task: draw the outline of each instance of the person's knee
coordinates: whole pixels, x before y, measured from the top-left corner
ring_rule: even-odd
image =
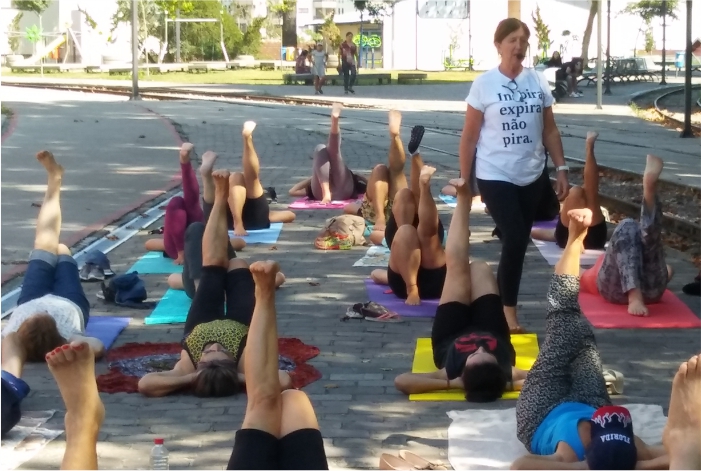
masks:
[[[415,209],[415,199],[412,191],[408,188],[401,188],[396,192],[393,205],[393,210],[396,209],[399,211],[403,211],[405,209]]]
[[[586,206],[586,196],[583,188],[578,186],[573,186],[570,190],[566,198],[563,206],[563,210],[567,210],[585,208]]]
[[[164,243],[163,239],[148,239],[144,244],[145,249],[148,251],[164,251]]]
[[[389,168],[384,164],[377,164],[373,169],[371,173],[371,178],[376,181],[380,181],[389,182],[390,175]]]
[[[282,408],[280,436],[283,437],[298,430],[311,429],[319,429],[318,423],[314,409],[308,397],[304,392],[299,390],[289,389],[281,393],[282,404]]]
[[[234,237],[230,239],[230,243],[232,247],[235,251],[239,251],[243,250],[246,246],[246,242],[243,238]]]
[[[234,172],[230,174],[229,179],[229,183],[230,187],[237,186],[245,186],[245,179],[243,173],[239,172]]]
[[[376,269],[371,272],[370,277],[374,282],[375,284],[386,285],[387,283],[387,270],[383,269]]]
[[[237,258],[229,260],[228,265],[228,271],[232,271],[236,269],[244,268],[248,268],[249,266],[248,262],[244,260],[239,258]]]
[[[171,198],[166,207],[166,213],[168,213],[174,210],[182,209],[183,211],[185,208],[185,202],[183,198],[179,196],[178,196]]]
[[[170,274],[167,280],[168,285],[171,289],[178,290],[183,290],[184,287],[183,284],[182,274],[178,273],[173,273],[175,274]]]
[[[359,210],[360,212],[361,205],[357,203],[350,203],[346,205],[345,205],[342,211],[346,214],[354,215],[358,215]]]
[[[494,275],[492,270],[490,266],[486,262],[482,261],[475,261],[470,263],[470,271],[472,280],[485,280],[494,279]]]
[[[614,244],[623,242],[625,244],[629,244],[641,238],[640,229],[638,224],[634,219],[627,218],[621,221],[613,232],[610,243]]]
[[[412,224],[404,224],[398,228],[392,243],[392,251],[397,249],[412,250],[420,248],[420,243],[417,230]]]
[[[72,252],[71,251],[65,244],[59,243],[57,249],[57,255],[63,255],[72,256]]]

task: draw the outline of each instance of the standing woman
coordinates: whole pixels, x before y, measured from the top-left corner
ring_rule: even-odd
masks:
[[[561,137],[555,122],[552,107],[554,102],[547,79],[540,73],[522,66],[527,51],[530,32],[526,24],[516,18],[508,18],[499,23],[494,36],[494,43],[501,58],[500,65],[478,77],[473,83],[466,101],[468,105],[459,150],[461,174],[468,182],[476,176],[477,185],[488,210],[502,234],[502,250],[497,279],[506,317],[512,333],[523,332],[517,317],[517,301],[524,260],[534,217],[544,181],[540,177],[546,163],[546,146],[557,171],[557,196],[561,200],[567,196],[569,185]]]

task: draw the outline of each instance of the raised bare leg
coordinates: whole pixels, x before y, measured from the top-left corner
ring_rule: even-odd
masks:
[[[243,126],[242,136],[243,140],[243,154],[242,165],[246,188],[246,197],[253,199],[258,198],[264,194],[264,190],[259,179],[260,166],[258,157],[254,147],[252,135],[257,123],[253,121],[246,121]]]
[[[673,380],[667,424],[663,433],[663,444],[669,456],[670,462],[669,469],[701,470],[701,355],[696,355],[687,362],[682,363]]]
[[[418,272],[421,265],[421,248],[418,235],[416,230],[410,223],[399,227],[393,241],[390,254],[389,267],[395,272],[401,275],[406,285],[407,296],[406,301],[406,305],[417,305],[421,304],[417,282]]]
[[[409,188],[404,188],[395,194],[394,202],[392,208],[392,213],[397,227],[400,227],[406,224],[413,225],[416,216],[418,211],[418,205],[413,193]]]
[[[389,199],[393,200],[397,191],[408,186],[406,177],[404,173],[405,161],[406,158],[400,134],[401,122],[402,118],[401,113],[397,110],[389,110],[389,117],[390,146],[388,160],[388,166],[390,175],[389,186]]]
[[[212,210],[205,226],[202,242],[202,262],[203,266],[217,266],[228,267],[229,263],[228,252],[228,246],[229,242],[227,222],[227,202],[229,194],[229,174],[228,170],[219,170],[212,173],[215,186],[215,196]]]
[[[421,188],[420,186],[419,179],[424,163],[419,152],[411,156],[410,184],[410,188],[416,200],[417,206],[419,202]]]
[[[468,304],[472,301],[471,290],[471,278],[469,245],[469,223],[471,207],[471,196],[468,184],[463,178],[450,180],[450,184],[456,189],[457,199],[457,205],[453,213],[446,243],[445,254],[447,271],[442,293],[440,303],[459,302]]]
[[[590,210],[585,208],[572,210],[568,213],[569,219],[569,236],[567,244],[560,258],[555,267],[555,274],[579,276],[580,272],[580,262],[583,246],[583,242],[588,230],[592,223],[592,214]]]
[[[203,200],[208,203],[213,203],[215,194],[214,182],[212,178],[212,174],[213,168],[218,156],[214,151],[208,151],[203,154],[201,159],[202,161],[199,172],[202,178],[203,185],[202,196]]]
[[[420,175],[420,200],[418,210],[419,221],[417,232],[421,248],[421,266],[428,269],[437,268],[442,267],[445,263],[446,257],[438,234],[439,222],[437,207],[430,190],[431,178],[436,169],[427,165],[422,168]]]
[[[246,201],[247,193],[245,178],[243,174],[239,173],[233,173],[229,175],[229,183],[228,204],[233,217],[234,233],[235,236],[240,237],[248,235],[242,219],[243,208]]]
[[[56,254],[58,250],[59,239],[61,228],[62,216],[60,204],[60,193],[64,169],[56,162],[52,153],[44,150],[37,153],[36,158],[43,165],[47,172],[47,186],[43,202],[38,214],[37,219],[34,248]]]
[[[65,421],[66,447],[60,469],[97,470],[97,452],[96,448],[98,436],[105,414],[104,406],[98,393],[95,374],[95,359],[92,351],[86,342],[73,342],[69,345],[64,345],[46,355],[46,360],[49,368],[56,381],[66,407]]]
[[[382,164],[378,164],[373,170],[368,181],[366,198],[372,206],[375,216],[374,227],[374,231],[384,231],[386,226],[386,220],[385,209],[387,205],[389,193],[389,187],[390,173],[388,167]]]
[[[297,215],[293,212],[288,210],[271,210],[269,213],[269,221],[272,223],[290,223],[294,221]]]
[[[663,169],[663,161],[659,157],[652,155],[647,156],[646,166],[643,177],[643,201],[647,208],[651,209],[655,206],[656,200],[656,190],[659,177]]]

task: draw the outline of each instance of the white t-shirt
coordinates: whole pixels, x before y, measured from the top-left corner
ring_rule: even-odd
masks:
[[[465,101],[471,106],[485,115],[476,149],[476,177],[480,179],[504,181],[523,186],[533,183],[542,173],[545,162],[545,154],[542,140],[543,126],[543,109],[552,106],[554,101],[547,79],[539,72],[524,68],[515,80],[511,80],[500,72],[497,67],[476,78]]]
[[[81,310],[76,304],[65,298],[49,294],[27,302],[16,307],[12,313],[8,322],[5,328],[2,332],[3,337],[10,333],[16,332],[25,321],[31,317],[40,314],[48,313],[56,322],[58,332],[64,339],[68,340],[75,335],[83,335],[85,330],[83,315]]]

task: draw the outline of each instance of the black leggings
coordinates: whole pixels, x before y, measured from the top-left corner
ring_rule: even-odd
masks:
[[[525,186],[519,186],[508,182],[477,179],[482,199],[502,235],[502,250],[497,275],[497,281],[504,306],[516,306],[526,251],[530,240],[530,233],[539,201],[542,194],[543,179],[539,178],[534,182]]]
[[[291,433],[279,439],[267,432],[256,429],[243,429],[236,432],[233,450],[227,466],[228,470],[327,470],[328,466],[322,437],[320,431],[316,429],[302,429]]]
[[[205,229],[205,224],[200,222],[196,222],[189,225],[185,232],[185,243],[182,279],[185,293],[192,299],[195,295],[195,281],[201,279],[202,265],[202,242]],[[236,258],[236,252],[227,239],[228,255],[229,260]]]
[[[204,266],[201,270],[200,282],[188,313],[184,328],[184,335],[187,336],[197,325],[221,319],[228,319],[237,321],[247,326],[250,324],[255,304],[255,284],[249,268],[240,268],[229,271],[225,268],[220,266]]]
[[[246,230],[256,230],[267,229],[271,226],[269,217],[270,213],[269,204],[266,195],[264,194],[257,198],[246,198],[242,211],[242,221]],[[205,223],[207,222],[213,208],[213,203],[208,203],[203,200],[202,203]],[[227,218],[227,226],[229,230],[233,230],[233,217],[231,211],[227,208],[226,214]]]

